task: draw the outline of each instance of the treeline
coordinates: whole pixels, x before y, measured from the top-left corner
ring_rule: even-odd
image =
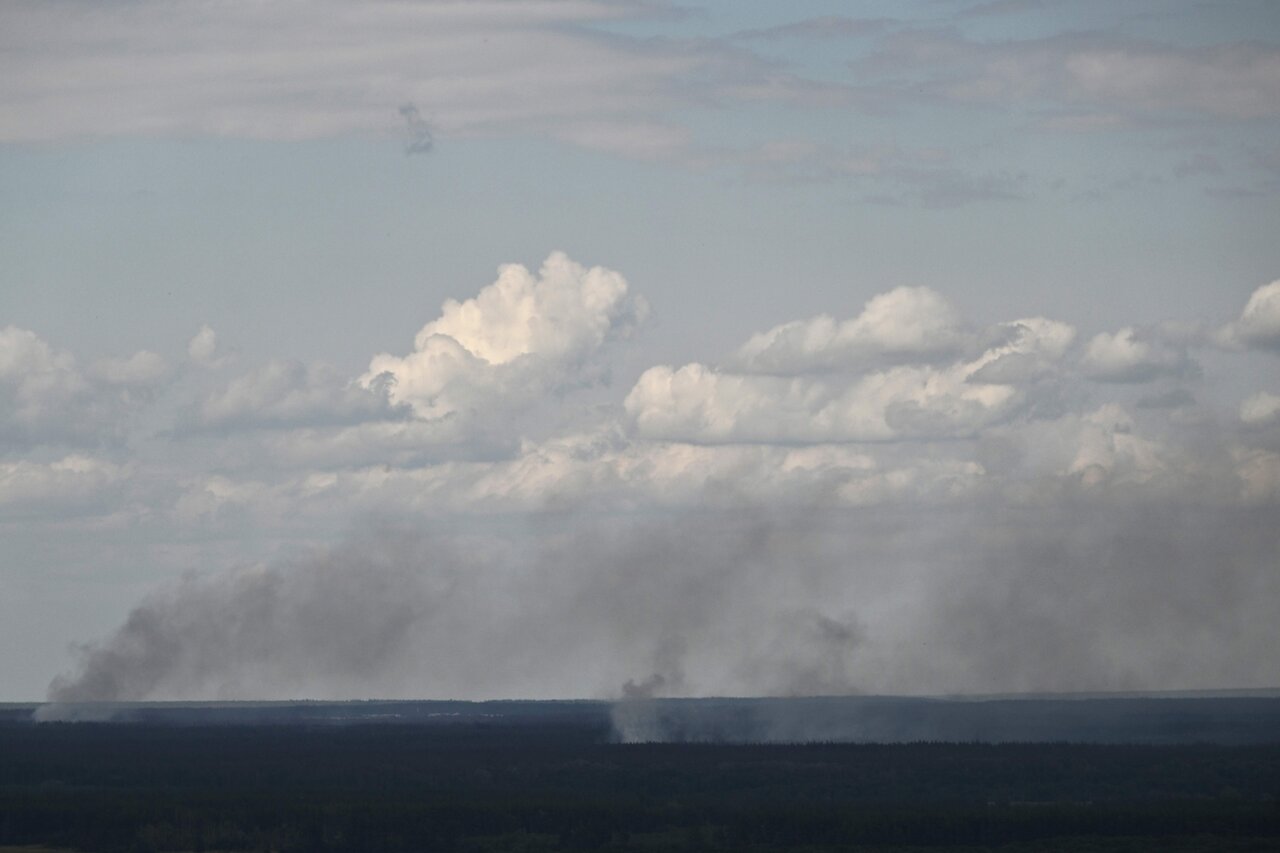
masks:
[[[585,725],[488,725],[469,722],[456,725],[347,727],[191,727],[77,724],[0,727],[0,844],[49,844],[89,851],[756,850],[826,850],[934,848],[1072,850],[1169,849],[1280,850],[1280,746],[1098,746],[1061,744],[745,745],[623,745],[608,743],[607,730]]]
[[[6,844],[46,843],[86,850],[169,851],[183,850],[390,851],[515,849],[588,850],[698,849],[705,850],[845,850],[865,846],[994,847],[1054,839],[1072,838],[1080,849],[1110,838],[1146,838],[1150,848],[1163,839],[1199,839],[1200,847],[1276,849],[1280,836],[1276,814],[1252,804],[1172,801],[1159,804],[1085,804],[906,806],[873,809],[864,805],[756,808],[667,806],[660,808],[551,797],[487,803],[440,803],[333,796],[318,801],[286,797],[125,797],[108,794],[85,801],[78,796],[4,797]]]

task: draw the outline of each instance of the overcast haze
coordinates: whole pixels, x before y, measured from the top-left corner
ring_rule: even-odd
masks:
[[[406,697],[454,698],[1201,689],[1280,686],[1280,176],[1280,9],[1273,2],[604,2],[53,2],[0,7],[0,700]]]

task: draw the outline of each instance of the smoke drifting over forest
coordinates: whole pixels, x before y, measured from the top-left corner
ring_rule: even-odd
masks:
[[[1167,506],[1122,507],[1066,503],[1048,508],[889,509],[781,514],[715,512],[637,521],[567,519],[508,538],[433,531],[369,529],[341,546],[278,563],[185,580],[153,594],[104,642],[81,649],[81,671],[54,681],[51,701],[289,697],[617,697],[1049,691],[1268,686],[1280,682],[1279,580],[1274,567],[1280,536],[1268,512],[1239,510],[1206,516],[1202,508]]]

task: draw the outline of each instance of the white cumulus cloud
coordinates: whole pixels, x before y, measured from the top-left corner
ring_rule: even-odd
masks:
[[[0,449],[46,445],[90,446],[119,442],[139,413],[154,400],[162,386],[171,379],[173,372],[165,358],[145,349],[126,357],[104,357],[92,360],[83,368],[72,353],[55,348],[33,331],[9,326],[0,329]]]
[[[648,313],[644,300],[628,296],[628,284],[621,274],[601,267],[586,268],[557,251],[548,257],[537,274],[518,264],[501,266],[497,280],[467,301],[446,301],[440,317],[426,324],[414,339],[414,351],[403,357],[384,353],[373,358],[361,382],[368,388],[384,382],[392,402],[410,405],[420,418],[435,418],[517,406],[547,392],[597,380],[592,357],[609,340],[628,331]]]
[[[1013,416],[1027,400],[1020,388],[1050,374],[1075,340],[1072,326],[1037,316],[974,331],[964,323],[946,300],[927,288],[899,288],[872,298],[858,317],[840,324],[826,317],[784,324],[749,339],[724,369],[702,364],[652,367],[641,376],[623,404],[640,437],[703,443],[763,442],[809,443],[962,437]]]
[[[1217,337],[1220,342],[1230,346],[1275,350],[1280,350],[1280,279],[1256,289],[1251,295],[1237,320],[1219,329]]]
[[[698,442],[781,442],[880,441],[909,436],[918,437],[966,434],[1003,416],[1017,397],[1015,389],[1006,385],[967,382],[971,365],[957,365],[942,369],[925,366],[900,366],[863,375],[848,383],[832,378],[784,377],[723,372],[697,363],[675,369],[663,365],[644,372],[624,402],[641,437]]]
[[[876,356],[921,357],[952,353],[965,342],[964,331],[956,312],[949,302],[937,292],[925,287],[900,287],[871,298],[858,316],[842,322],[825,315],[780,325],[751,337],[738,351],[736,360],[747,372],[787,374],[845,366]]]
[[[1077,334],[1075,328],[1068,324],[1042,317],[1030,317],[999,325],[987,333],[1004,342],[988,348],[973,364],[967,381],[997,384],[1022,385],[1052,373],[1070,348]]]
[[[0,436],[10,441],[29,443],[51,440],[90,440],[93,436],[96,418],[90,418],[94,405],[92,386],[79,370],[74,357],[68,352],[56,350],[34,332],[13,326],[0,329]]]
[[[218,345],[216,332],[207,324],[202,326],[190,340],[187,349],[189,359],[195,364],[202,367],[213,367],[218,366],[220,360],[217,354]]]
[[[1099,333],[1089,341],[1082,360],[1082,366],[1086,375],[1098,381],[1129,383],[1147,382],[1165,376],[1182,376],[1194,371],[1195,367],[1184,351],[1164,343],[1153,336],[1146,335],[1133,327],[1125,327],[1114,333]]]

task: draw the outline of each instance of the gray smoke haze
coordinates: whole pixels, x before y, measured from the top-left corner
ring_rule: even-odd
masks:
[[[634,709],[659,696],[979,693],[1264,687],[1280,684],[1280,569],[1280,531],[1266,510],[1063,501],[1052,507],[903,508],[783,514],[745,511],[651,516],[644,520],[584,516],[544,518],[536,528],[470,530],[366,529],[343,545],[281,562],[181,580],[140,602],[112,637],[80,648],[80,671],[53,681],[51,702],[276,698],[622,698],[619,727],[653,725]]]

